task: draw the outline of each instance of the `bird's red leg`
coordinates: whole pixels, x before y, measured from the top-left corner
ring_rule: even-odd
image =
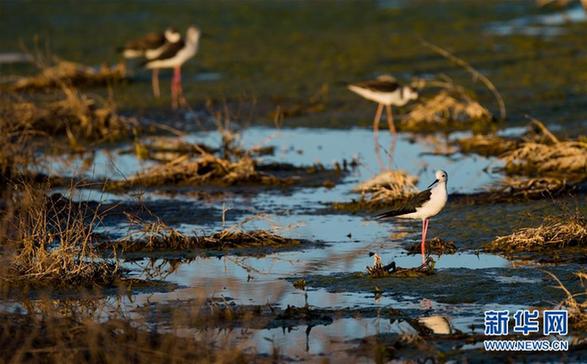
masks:
[[[373,124],[374,139],[376,156],[379,166],[383,171],[385,167],[381,158],[380,149],[378,139],[378,133],[379,125],[382,114],[383,108],[383,104],[378,104]]]
[[[183,107],[185,107],[187,106],[187,102],[183,94],[182,80],[181,73],[181,66],[178,66],[178,91],[179,101],[178,99],[179,104]]]
[[[176,67],[174,69],[174,73],[173,78],[171,83],[172,101],[172,109],[176,109],[178,105],[178,85],[179,75],[178,71],[179,69],[180,68]]]
[[[422,240],[421,245],[422,265],[426,264],[426,259],[425,246],[427,231],[428,227],[429,219],[426,219],[422,221],[424,222],[423,223]]]
[[[152,71],[152,85],[153,93],[156,98],[159,98],[160,96],[159,78],[158,77],[159,69],[155,68]]]
[[[386,105],[387,119],[388,127],[392,136],[392,140],[389,152],[389,156],[390,168],[392,167],[393,163],[393,157],[395,149],[397,142],[397,132],[394,123],[393,115],[391,105]]]
[[[391,107],[391,105],[386,105],[388,127],[392,135],[395,135],[397,132],[394,123],[393,115]]]

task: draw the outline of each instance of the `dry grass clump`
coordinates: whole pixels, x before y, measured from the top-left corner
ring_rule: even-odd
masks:
[[[142,140],[135,142],[134,151],[138,158],[144,160],[152,160],[164,163],[171,162],[182,156],[187,155],[191,157],[197,156],[208,153],[209,154],[213,153],[217,150],[211,147],[201,143],[195,144],[187,142],[179,138],[159,137],[153,137],[155,138],[150,138],[145,141]]]
[[[99,141],[106,140],[111,141],[131,134],[131,131],[138,127],[137,119],[124,117],[118,114],[112,102],[105,102],[81,93],[74,88],[64,85],[61,89],[61,98],[57,99],[53,98],[49,99],[37,98],[29,100],[19,98],[7,109],[3,110],[21,125],[25,125],[36,131],[57,136],[65,135],[72,146],[80,147],[83,141]]]
[[[134,224],[139,225],[141,229],[139,238],[128,237],[114,242],[105,242],[98,245],[97,249],[119,249],[125,252],[150,251],[170,251],[198,249],[208,249],[219,250],[233,248],[268,247],[300,245],[303,241],[283,237],[264,230],[245,231],[235,228],[226,229],[207,236],[193,235],[186,235],[167,225],[159,221],[152,223],[145,223],[134,220]]]
[[[504,156],[505,166],[505,171],[509,174],[534,175],[540,176],[551,175],[560,175],[575,176],[581,179],[587,177],[587,143],[576,141],[560,141],[552,144],[547,144],[531,142],[525,143],[519,148],[508,153]]]
[[[457,140],[457,144],[462,153],[475,153],[484,156],[499,156],[516,149],[521,145],[521,141],[516,139],[505,138],[494,135],[488,135],[479,134]]]
[[[245,183],[264,185],[291,184],[293,180],[289,178],[283,179],[258,171],[255,160],[250,157],[246,156],[234,162],[227,159],[223,159],[203,151],[202,155],[195,159],[191,159],[188,155],[182,156],[171,162],[153,168],[122,181],[114,181],[107,184],[108,189],[123,189],[138,186],[151,187],[167,185],[195,185],[213,183],[227,186]]]
[[[435,263],[433,259],[429,257],[426,259],[426,263],[416,268],[405,268],[397,267],[395,261],[383,266],[380,256],[376,254],[373,254],[374,260],[373,266],[366,266],[367,274],[370,278],[383,278],[387,277],[408,278],[414,278],[421,277],[433,274],[434,272]]]
[[[232,345],[216,347],[213,343],[188,337],[182,337],[169,333],[159,333],[145,328],[137,328],[129,321],[122,319],[111,319],[103,324],[90,319],[76,319],[68,317],[38,317],[34,315],[2,314],[0,318],[0,361],[10,363],[130,363],[242,363],[251,362],[254,358],[248,357]]]
[[[538,251],[544,251],[569,247],[587,247],[587,221],[584,216],[578,214],[570,218],[564,219],[551,217],[547,218],[543,224],[534,228],[525,228],[506,236],[499,237],[484,247],[488,251],[515,252]]]
[[[565,300],[561,302],[558,306],[567,309],[569,316],[569,322],[574,330],[587,331],[587,287],[586,283],[587,275],[585,272],[578,272],[575,274],[581,281],[581,286],[585,289],[584,292],[571,293],[553,273],[546,271],[559,285],[559,288],[563,290],[567,296]]]
[[[426,251],[432,254],[442,255],[445,254],[454,254],[458,251],[454,241],[446,241],[438,237],[434,237],[433,239],[426,241]],[[410,254],[420,254],[421,243],[417,242],[406,249]]]
[[[23,77],[17,80],[12,86],[13,91],[34,90],[59,87],[64,83],[71,85],[101,85],[116,81],[122,80],[127,77],[125,64],[121,63],[110,67],[105,65],[97,68],[86,66],[78,63],[61,60],[57,60],[55,64],[51,65],[40,65],[41,71],[36,75],[28,77]],[[37,60],[39,64],[44,63]]]
[[[507,177],[501,181],[496,189],[490,192],[507,196],[514,200],[522,198],[523,199],[530,199],[550,197],[556,196],[562,193],[573,189],[573,185],[568,183],[565,179],[549,177],[539,178],[526,178],[514,177],[516,178]]]
[[[354,188],[353,191],[361,194],[361,198],[371,204],[377,204],[407,196],[418,191],[417,190],[415,185],[419,178],[412,176],[401,170],[394,170],[392,171],[385,171],[369,180],[363,182]]]
[[[18,118],[14,117],[18,112],[16,103],[17,99],[7,94],[0,93],[0,124],[0,184],[3,185],[14,176],[20,173],[35,160],[34,155],[34,146],[31,139],[39,134],[32,129],[31,125],[25,123],[21,123]]]
[[[51,201],[46,197],[45,190],[36,188],[30,185],[15,186],[23,191],[12,196],[13,201],[19,201],[17,206],[9,206],[2,214],[2,247],[4,266],[0,271],[1,281],[9,286],[19,285],[60,287],[76,286],[110,285],[122,275],[117,264],[104,261],[97,256],[92,249],[93,229],[97,219],[96,215],[88,222],[86,213],[77,205],[71,202],[63,204]]]
[[[484,107],[464,92],[454,90],[443,89],[433,97],[415,105],[413,109],[407,114],[402,124],[403,127],[409,130],[419,130],[429,128],[433,129],[446,128],[455,128],[460,129],[473,124],[490,122],[492,118],[491,113]]]

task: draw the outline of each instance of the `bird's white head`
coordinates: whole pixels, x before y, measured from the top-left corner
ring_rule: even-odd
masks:
[[[436,179],[440,182],[447,182],[448,178],[447,172],[446,172],[442,170],[437,170],[435,173],[435,175]]]
[[[414,88],[409,86],[405,86],[404,89],[404,98],[408,100],[416,100],[419,96],[417,90]]]
[[[435,173],[435,181],[427,188],[430,188],[436,184],[439,183],[446,183],[448,179],[448,176],[446,172],[442,170],[437,170]]]
[[[186,33],[186,37],[187,41],[191,43],[195,43],[199,40],[201,33],[200,29],[194,26],[190,26],[187,31]]]
[[[175,43],[179,41],[181,39],[181,35],[175,28],[171,27],[170,27],[166,29],[164,33],[166,40],[171,43]]]

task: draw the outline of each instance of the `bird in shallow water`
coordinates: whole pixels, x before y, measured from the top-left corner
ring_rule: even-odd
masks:
[[[400,85],[392,75],[382,75],[373,80],[365,81],[348,85],[348,89],[367,99],[378,103],[373,125],[374,132],[377,133],[384,105],[386,107],[388,127],[393,134],[396,133],[391,106],[405,106],[409,101],[418,99],[418,92],[410,86]]]
[[[181,35],[176,29],[169,27],[164,32],[160,33],[153,32],[139,38],[127,42],[124,47],[118,48],[122,53],[123,57],[127,59],[142,58],[149,60],[159,57],[169,47],[181,41]],[[159,69],[155,68],[152,71],[152,87],[154,96],[158,98],[160,96],[159,81],[158,75]]]
[[[174,68],[174,73],[171,85],[172,101],[172,107],[175,108],[181,103],[186,104],[183,94],[181,80],[181,68],[184,63],[196,55],[198,49],[201,32],[196,26],[191,26],[187,29],[185,40],[183,39],[176,43],[172,44],[168,47],[158,56],[145,62],[145,67],[151,69]]]
[[[401,218],[418,219],[422,219],[422,238],[421,243],[422,265],[426,264],[425,244],[427,231],[430,218],[437,215],[445,206],[448,198],[447,187],[448,176],[446,172],[438,169],[435,173],[435,181],[425,190],[414,195],[408,199],[400,206],[396,209],[384,212],[376,216],[378,220],[396,217]]]

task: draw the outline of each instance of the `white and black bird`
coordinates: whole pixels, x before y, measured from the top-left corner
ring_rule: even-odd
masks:
[[[356,93],[364,98],[375,102],[378,104],[373,124],[373,128],[376,138],[378,131],[384,105],[386,107],[387,117],[387,121],[390,132],[395,136],[396,130],[393,119],[392,106],[400,107],[406,105],[409,101],[418,99],[418,92],[413,87],[402,85],[395,80],[395,78],[389,75],[382,75],[373,80],[365,81],[348,85],[348,89]]]
[[[135,39],[128,42],[124,46],[119,49],[124,57],[128,59],[143,58],[147,60],[154,59],[158,57],[165,52],[168,47],[181,41],[181,34],[175,29],[170,27],[161,33],[152,32],[140,38]],[[154,96],[158,98],[160,94],[159,87],[158,69],[152,69],[152,87]]]
[[[157,69],[170,68],[174,69],[174,74],[171,85],[172,101],[172,105],[174,108],[178,106],[180,102],[184,103],[181,81],[181,68],[183,64],[197,54],[201,32],[196,26],[190,26],[187,31],[185,38],[175,43],[171,44],[158,56],[145,62],[145,67],[149,69]]]
[[[446,172],[438,169],[435,173],[435,181],[425,190],[411,197],[403,204],[399,208],[382,213],[376,216],[377,219],[384,219],[393,217],[414,219],[418,219],[422,220],[422,237],[421,244],[422,264],[426,264],[425,243],[429,220],[432,217],[437,215],[446,205],[448,198],[447,186],[448,176]]]

